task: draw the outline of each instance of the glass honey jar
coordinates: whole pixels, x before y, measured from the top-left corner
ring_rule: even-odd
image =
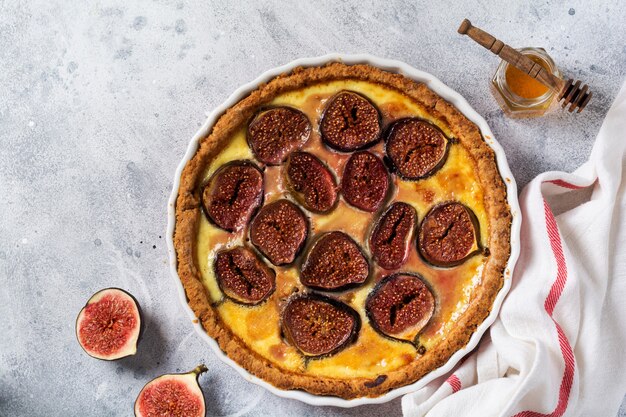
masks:
[[[498,67],[491,83],[491,90],[496,100],[505,113],[511,118],[529,118],[542,116],[556,104],[557,93],[533,78],[503,60]],[[561,79],[561,74],[555,63],[543,48],[526,47],[517,50],[527,56],[546,70]]]

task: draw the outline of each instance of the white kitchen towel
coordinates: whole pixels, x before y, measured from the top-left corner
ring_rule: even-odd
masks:
[[[511,290],[503,304],[498,318],[475,351],[452,373],[413,393],[405,395],[401,401],[405,417],[427,416],[615,416],[626,391],[626,86],[624,83],[604,122],[593,147],[590,160],[573,173],[549,172],[540,175],[528,184],[520,196],[522,215],[521,254],[514,272]],[[571,117],[585,117],[584,113]]]

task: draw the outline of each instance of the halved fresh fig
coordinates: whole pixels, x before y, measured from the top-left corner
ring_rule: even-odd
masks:
[[[380,218],[373,230],[369,240],[370,249],[374,260],[383,268],[388,269],[395,269],[400,267],[407,259],[412,233],[416,222],[417,214],[415,210],[411,205],[401,202],[396,202],[390,206]]]
[[[432,317],[435,307],[435,297],[419,275],[404,273],[399,273],[387,277],[377,284],[366,300],[366,312],[373,327],[383,334],[396,339],[412,342]]]
[[[264,192],[264,181],[262,171],[250,161],[241,160],[228,163],[219,168],[212,176],[202,192],[202,202],[205,213],[209,220],[224,230],[231,232],[237,232],[243,229],[263,202]]]
[[[304,245],[308,234],[308,220],[302,210],[293,203],[285,199],[281,199],[267,205],[262,208],[251,223],[250,232],[250,238],[255,247],[271,262],[278,266],[292,263]]]
[[[206,365],[200,365],[188,373],[182,374],[168,374],[160,376],[147,383],[140,392],[136,400],[134,407],[134,412],[136,417],[178,416],[183,417],[205,417],[206,411],[204,396],[198,382],[199,375],[207,371]]]
[[[362,151],[353,154],[347,161],[345,166],[341,183],[341,187],[342,193],[346,201],[351,205],[367,212],[374,212],[380,208],[387,194],[389,186],[389,178],[387,170],[383,162],[375,155],[366,151]]]
[[[294,346],[304,355],[311,357],[334,354],[356,339],[361,325],[358,313],[346,304],[331,298],[315,294],[306,294],[291,298],[283,312],[281,327],[284,335],[288,342]]]
[[[105,360],[115,360],[135,354],[143,326],[139,304],[131,294],[119,288],[109,288],[98,291],[90,298],[77,317],[76,330],[78,341],[87,354],[95,358]]]
[[[378,110],[368,99],[359,94],[349,91],[341,91],[331,98],[324,111],[320,124],[320,129],[323,141],[331,147],[340,151],[348,152],[364,148],[372,145],[378,141],[381,133],[381,118]]]
[[[415,118],[405,118],[394,122],[386,131],[386,153],[398,174],[403,178],[409,180],[417,180],[431,175],[444,164],[447,155],[448,141],[445,135],[435,126],[423,120]]]
[[[319,238],[311,248],[301,269],[300,281],[308,287],[330,291],[341,290],[347,287],[362,284],[367,278],[369,274],[369,264],[356,242],[344,232],[334,231],[325,234]]]
[[[256,305],[267,299],[273,292],[276,286],[275,271],[267,266],[264,262],[249,249],[239,246],[232,249],[222,250],[217,253],[214,267],[218,284],[223,293],[229,298],[239,303],[251,305]]]
[[[309,138],[311,131],[311,124],[305,114],[298,110],[288,107],[275,107],[258,113],[249,124],[247,135],[248,144],[258,160],[269,165],[279,165],[285,160],[289,153],[301,147]]]
[[[478,223],[475,215],[469,208],[459,202],[446,202],[433,207],[422,221],[419,232],[417,245],[420,255],[428,262],[433,265],[443,267],[450,267],[458,265],[481,250],[478,241]]]
[[[327,166],[315,156],[307,152],[294,152],[289,156],[287,164],[286,173],[287,181],[294,195],[308,210],[321,213],[327,212],[334,207],[338,195],[337,184],[334,176]]]

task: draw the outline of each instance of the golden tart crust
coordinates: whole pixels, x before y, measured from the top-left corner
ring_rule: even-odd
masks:
[[[340,63],[331,63],[322,67],[298,68],[291,73],[283,74],[260,86],[221,115],[207,136],[201,140],[197,152],[183,169],[176,205],[176,219],[174,237],[178,274],[184,287],[189,304],[209,336],[216,340],[222,351],[251,373],[282,389],[302,389],[314,394],[339,396],[346,399],[379,396],[395,388],[415,382],[433,370],[445,364],[452,355],[467,344],[474,331],[488,315],[505,278],[504,273],[510,252],[511,215],[506,199],[506,187],[498,171],[494,152],[484,141],[478,128],[454,107],[422,84],[399,74],[390,73],[368,65],[347,65]],[[203,283],[196,252],[196,235],[202,215],[201,187],[208,165],[227,146],[232,135],[249,121],[257,111],[281,94],[316,84],[346,79],[363,81],[380,85],[398,91],[418,104],[428,113],[446,124],[455,140],[466,149],[473,160],[483,194],[483,203],[489,223],[487,242],[489,253],[485,261],[480,282],[473,291],[471,302],[455,324],[435,346],[427,350],[419,359],[377,377],[335,378],[287,370],[254,351],[223,322]]]

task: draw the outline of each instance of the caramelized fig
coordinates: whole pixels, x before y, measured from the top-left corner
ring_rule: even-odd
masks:
[[[480,250],[478,243],[478,223],[474,214],[470,209],[458,202],[447,202],[436,206],[431,209],[422,221],[419,232],[417,245],[420,255],[428,262],[433,265],[443,267],[450,267],[460,264]]]
[[[366,301],[366,312],[373,327],[383,334],[393,338],[412,342],[432,317],[435,307],[435,299],[429,288],[419,276],[406,273],[399,273],[384,278],[369,295]]]
[[[134,407],[135,417],[177,416],[194,417],[204,417],[206,414],[206,410],[203,392],[198,383],[198,379],[199,375],[207,371],[206,365],[200,365],[188,373],[182,374],[168,374],[160,376],[147,383],[140,392],[136,400]]]
[[[366,280],[369,274],[369,264],[355,241],[343,232],[336,231],[325,234],[319,238],[311,248],[303,265],[300,278],[301,282],[308,287],[330,291],[345,289],[346,287],[361,284]]]
[[[374,260],[383,268],[388,269],[395,269],[400,267],[407,259],[411,238],[417,215],[415,209],[407,203],[400,202],[396,202],[389,207],[381,217],[373,230],[369,240],[370,249]]]
[[[264,185],[263,174],[257,166],[250,162],[241,160],[228,163],[219,168],[212,176],[202,192],[202,202],[205,213],[210,221],[219,227],[230,232],[238,232],[245,227],[262,203],[264,195]]]
[[[310,357],[328,355],[335,353],[356,339],[360,328],[360,318],[357,312],[347,305],[331,298],[314,294],[292,297],[283,311],[281,327],[284,335],[288,342],[293,345],[303,354]]]
[[[341,91],[331,98],[324,111],[320,124],[320,129],[323,141],[331,147],[340,151],[348,152],[368,147],[378,141],[381,131],[381,119],[378,110],[368,99],[356,93],[348,91]]]
[[[341,183],[341,191],[346,201],[351,205],[367,212],[373,212],[379,209],[383,202],[387,193],[389,185],[389,176],[383,162],[375,155],[366,151],[362,151],[353,154],[346,163]]]
[[[311,131],[311,125],[307,117],[301,111],[288,107],[277,107],[259,112],[250,123],[248,127],[247,138],[250,147],[258,160],[269,165],[279,165],[285,160],[289,153],[300,148],[309,138]]]
[[[300,208],[288,200],[282,199],[267,205],[262,208],[252,222],[250,230],[251,241],[260,252],[276,266],[292,263],[303,246],[308,235],[308,220]]]
[[[139,306],[135,298],[127,292],[118,288],[107,288],[95,293],[80,312],[76,322],[76,332],[79,343],[88,355],[98,359],[109,360],[115,360],[136,354],[142,327],[142,320]]]
[[[218,284],[223,293],[229,298],[239,303],[253,305],[257,304],[265,300],[272,294],[276,287],[275,276],[275,272],[270,268],[250,250],[244,247],[240,246],[232,249],[224,250],[218,252],[214,266]]]
[[[448,141],[444,134],[435,126],[425,121],[415,118],[406,118],[394,122],[388,129],[386,135],[386,152],[389,159],[401,177],[408,180],[417,180],[431,175],[444,164],[447,155]]]
[[[288,159],[286,173],[288,183],[295,197],[309,210],[321,213],[327,212],[332,209],[336,202],[338,193],[336,180],[331,172],[322,161],[312,154],[305,152],[293,152]]]

